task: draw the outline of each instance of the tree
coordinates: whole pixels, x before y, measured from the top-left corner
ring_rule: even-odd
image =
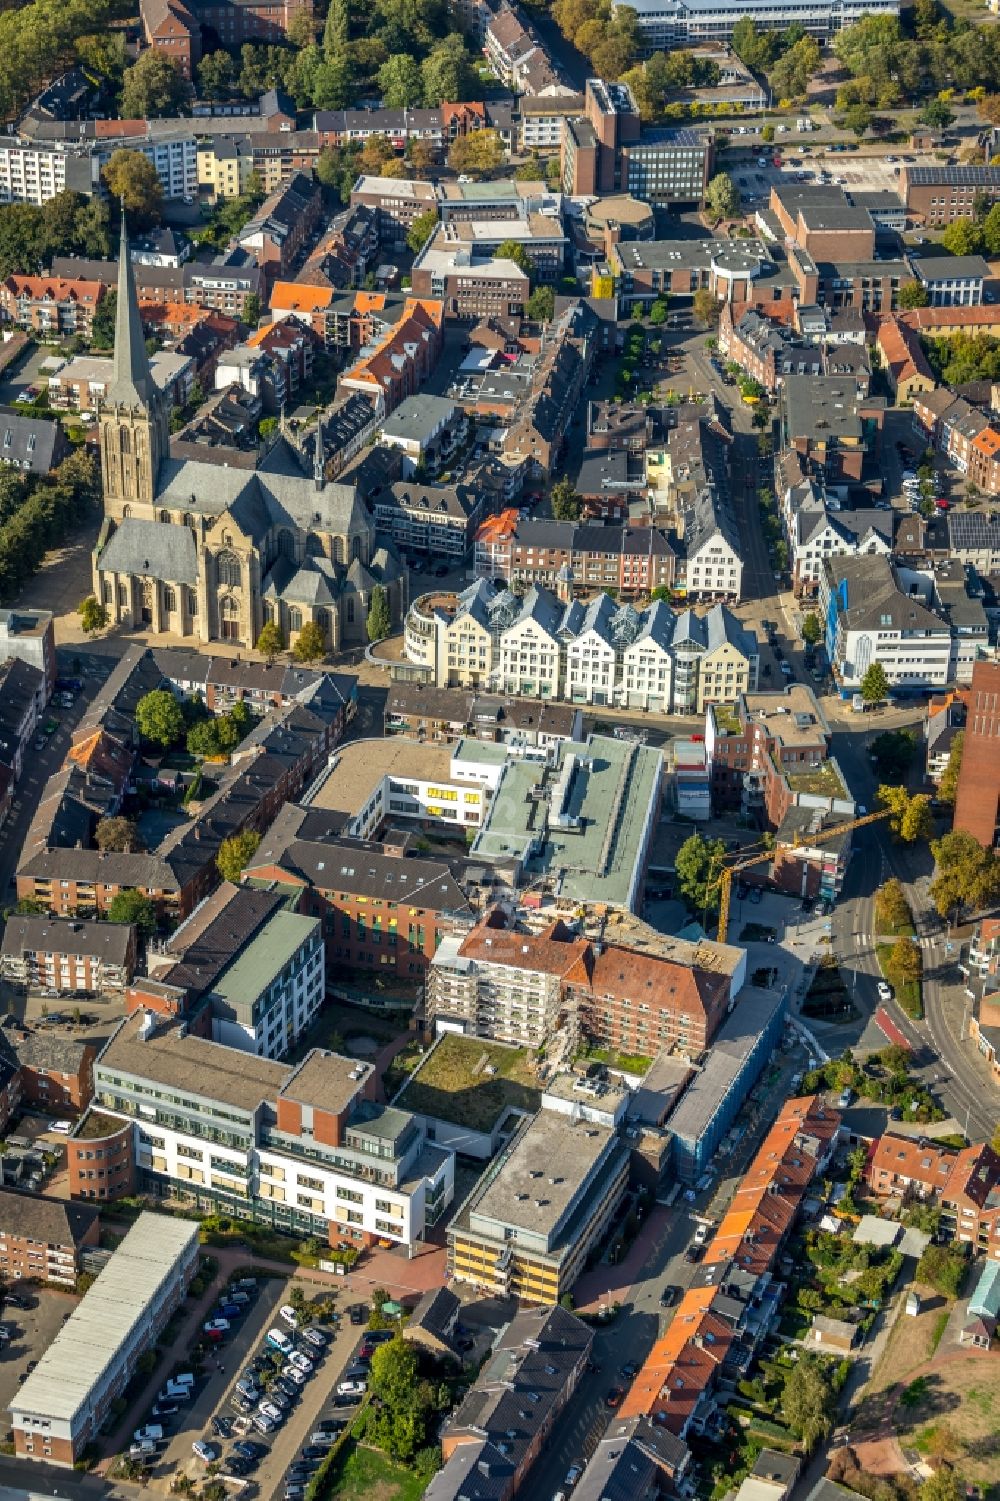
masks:
[[[941,801],[948,804],[953,804],[955,800],[964,746],[965,730],[960,730],[956,734],[952,743],[947,766],[942,776],[938,789],[938,796]]]
[[[504,149],[498,133],[491,130],[479,130],[465,137],[459,136],[451,144],[448,154],[448,164],[454,170],[464,175],[481,176],[500,167],[504,159]]]
[[[879,933],[889,933],[911,922],[911,913],[901,884],[897,878],[891,878],[876,892],[875,905],[875,916]]]
[[[885,971],[890,981],[899,989],[922,978],[923,967],[921,950],[916,942],[908,936],[900,936],[893,945],[886,960]]]
[[[143,738],[151,743],[168,749],[179,741],[184,732],[184,716],[178,701],[168,689],[150,690],[136,705],[135,720]]]
[[[445,102],[466,101],[481,98],[482,89],[478,74],[460,33],[454,32],[435,45],[421,63],[425,107],[434,108]],[[496,135],[494,131],[479,131],[467,140],[479,135]]]
[[[418,1351],[414,1345],[397,1334],[395,1338],[378,1346],[372,1357],[369,1382],[372,1404],[372,1424],[374,1440],[392,1459],[410,1462],[426,1442],[428,1426],[436,1406],[434,1387],[420,1379]]]
[[[983,248],[984,236],[980,225],[970,217],[959,217],[951,222],[943,232],[941,242],[943,246],[951,255],[966,256],[980,253]]]
[[[249,293],[244,300],[242,315],[242,321],[252,328],[256,328],[261,316],[261,301],[258,293]]]
[[[424,95],[424,85],[420,64],[416,58],[407,53],[390,56],[378,71],[378,86],[382,93],[382,107],[389,109],[410,108],[421,105]]]
[[[669,316],[669,302],[667,296],[659,296],[654,302],[650,310],[649,320],[652,327],[661,327],[666,324]]]
[[[196,67],[201,95],[211,99],[223,98],[232,91],[236,80],[236,72],[233,60],[226,51],[219,49],[204,56]]]
[[[158,48],[153,47],[142,52],[134,65],[125,70],[120,109],[121,118],[137,120],[178,115],[188,96],[189,89],[177,66]]]
[[[550,322],[554,316],[555,308],[555,294],[553,288],[549,286],[539,286],[530,294],[526,306],[526,313],[529,318],[538,322]]]
[[[815,647],[823,637],[823,630],[818,616],[815,611],[810,611],[803,619],[801,635],[804,642],[811,647]]]
[[[189,754],[205,759],[219,755],[221,750],[217,721],[209,717],[191,726],[186,735],[186,747]]]
[[[295,660],[304,663],[312,663],[320,660],[326,655],[327,645],[323,630],[316,622],[311,620],[305,622],[297,637],[293,650]]]
[[[222,841],[217,852],[216,865],[221,878],[234,884],[239,884],[242,873],[256,852],[261,840],[260,834],[250,829]]]
[[[704,913],[718,909],[720,896],[720,871],[726,845],[721,839],[707,840],[695,832],[681,846],[675,859],[675,871],[680,892],[692,911]]]
[[[121,924],[134,924],[142,934],[148,935],[155,931],[157,921],[155,905],[145,894],[133,888],[125,888],[116,894],[108,906],[107,917],[110,922]]]
[[[973,836],[962,830],[954,830],[931,842],[930,848],[935,860],[936,872],[929,893],[940,916],[949,917],[965,908],[976,910],[988,906],[1000,896],[1000,864],[992,850],[982,848]]]
[[[550,498],[554,519],[562,521],[577,521],[582,513],[582,501],[571,480],[564,475],[551,486]]]
[[[851,106],[844,112],[844,126],[860,139],[871,130],[873,117],[871,109],[867,104],[860,102]]]
[[[301,49],[311,45],[315,42],[316,31],[311,6],[307,6],[293,13],[288,23],[286,31],[287,42],[292,46]]]
[[[82,628],[87,635],[92,635],[108,626],[109,618],[106,608],[99,602],[95,596],[91,595],[85,598],[77,608],[77,612],[80,617]]]
[[[865,673],[860,684],[860,689],[864,702],[873,704],[886,700],[889,695],[889,684],[884,669],[880,663],[876,661],[871,664]]]
[[[880,777],[890,782],[899,782],[904,780],[912,762],[916,751],[916,740],[913,732],[907,729],[885,731],[871,742],[870,752]]]
[[[918,1263],[916,1274],[917,1280],[925,1283],[946,1297],[955,1298],[959,1296],[968,1264],[964,1248],[960,1243],[945,1246],[932,1244],[925,1248]]]
[[[717,173],[708,184],[705,197],[706,208],[717,219],[729,219],[737,217],[741,210],[741,201],[740,194],[732,178],[727,173]]]
[[[140,152],[122,148],[113,152],[102,173],[105,184],[112,197],[124,203],[125,210],[135,221],[147,226],[158,222],[160,218],[163,193],[162,186],[154,164]],[[155,55],[152,50],[144,56]]]
[[[900,309],[907,310],[928,306],[929,301],[929,293],[926,287],[919,281],[914,278],[903,282],[900,287],[898,297]]]
[[[531,277],[534,269],[530,257],[521,242],[511,238],[503,241],[498,247],[496,253],[496,259],[513,261],[526,276]]]
[[[257,641],[257,649],[265,658],[272,665],[277,656],[286,649],[286,642],[279,626],[272,620],[268,620],[263,625]]]
[[[406,238],[409,249],[416,255],[423,247],[426,241],[435,230],[438,223],[438,214],[433,208],[418,215],[411,225]]]
[[[781,1410],[786,1421],[801,1440],[807,1452],[811,1452],[820,1440],[828,1435],[836,1405],[835,1393],[825,1370],[812,1355],[803,1354],[787,1375],[781,1397]]]
[[[377,643],[389,635],[391,630],[391,617],[387,592],[381,585],[376,585],[372,591],[367,620],[367,633],[370,642]]]
[[[694,293],[692,300],[692,310],[696,319],[705,327],[715,327],[718,323],[720,312],[719,304],[715,294],[706,288],[701,288]]]
[[[819,45],[812,36],[804,36],[784,53],[776,62],[770,76],[771,88],[776,98],[796,99],[805,95],[810,81],[819,69],[821,60]]]
[[[135,821],[123,816],[110,816],[100,819],[94,832],[94,840],[99,850],[115,852],[133,852],[142,849]]]
[[[328,58],[342,54],[350,39],[350,0],[331,0],[326,19],[323,38],[323,48]]]
[[[98,303],[91,322],[91,346],[96,349],[112,349],[114,344],[117,301],[117,293],[115,289],[108,290]]]
[[[889,825],[894,835],[905,844],[929,839],[933,833],[933,819],[930,807],[930,798],[924,794],[910,795],[903,786],[879,785],[877,796],[881,805],[891,810]]]
[[[919,117],[920,121],[932,128],[943,130],[953,123],[955,116],[954,112],[942,99],[938,98],[928,102],[921,111]]]

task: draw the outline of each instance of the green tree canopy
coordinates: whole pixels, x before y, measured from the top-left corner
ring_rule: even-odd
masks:
[[[82,600],[76,611],[80,617],[82,628],[86,634],[91,635],[106,628],[109,622],[108,612],[95,596],[91,595]]]
[[[929,302],[929,293],[926,287],[919,281],[915,279],[908,279],[901,284],[898,296],[899,308],[909,310],[927,306]]]
[[[804,1352],[788,1374],[782,1392],[780,1406],[785,1420],[801,1440],[807,1452],[812,1452],[820,1440],[829,1434],[836,1405],[835,1393],[827,1371],[814,1356]]]
[[[382,107],[389,109],[411,108],[421,105],[424,97],[424,81],[420,63],[414,56],[407,54],[391,55],[378,71],[378,85],[382,92]]]
[[[531,319],[540,322],[550,322],[554,316],[555,308],[555,294],[552,286],[540,286],[535,288],[530,295],[526,307],[527,316]]]
[[[257,643],[257,649],[265,658],[271,664],[280,653],[286,649],[286,642],[279,626],[272,620],[264,622]]]
[[[136,723],[144,739],[167,750],[179,742],[184,732],[184,717],[181,707],[171,691],[159,688],[148,693],[137,703],[135,714]]]
[[[944,248],[951,254],[957,256],[966,256],[980,253],[984,247],[984,236],[982,227],[971,217],[959,217],[951,222],[943,232],[941,242]]]
[[[1000,896],[1000,864],[992,850],[981,847],[973,836],[962,830],[953,830],[930,844],[935,861],[935,876],[930,888],[930,895],[940,916],[952,918],[966,909],[974,911],[987,907]]]
[[[886,700],[889,695],[889,683],[883,667],[879,662],[873,662],[866,671],[861,681],[860,690],[863,700],[867,703],[877,703]]]
[[[391,632],[391,616],[387,592],[383,586],[377,584],[373,589],[367,619],[367,632],[370,642],[376,643],[386,638]]]
[[[913,761],[916,751],[916,739],[911,729],[904,729],[884,731],[871,741],[870,752],[879,776],[895,783],[904,779]]]
[[[135,64],[125,70],[120,110],[123,119],[146,119],[178,115],[190,91],[178,68],[164,52],[154,46],[140,53]]]
[[[142,846],[135,821],[119,815],[105,817],[99,820],[94,833],[94,841],[100,851],[131,852],[140,850]]]
[[[242,873],[253,857],[260,845],[261,835],[249,829],[239,834],[231,836],[221,842],[216,858],[216,865],[221,878],[234,884],[239,884]]]
[[[582,512],[582,501],[571,480],[564,475],[551,486],[550,499],[553,515],[556,520],[578,520]]]
[[[910,795],[904,786],[883,784],[879,786],[877,796],[881,805],[892,810],[889,822],[893,834],[904,843],[912,843],[930,838],[933,832],[933,819],[930,807],[930,797],[924,794]]]
[[[737,217],[741,210],[741,201],[739,192],[732,178],[727,173],[718,173],[709,182],[706,191],[706,207],[717,219],[729,219]]]
[[[324,632],[317,622],[309,620],[305,622],[296,639],[293,649],[293,656],[298,662],[311,663],[321,660],[326,654],[327,646]]]
[[[157,923],[156,910],[152,901],[144,893],[132,888],[125,888],[114,896],[109,905],[107,914],[109,922],[121,924],[134,924],[142,934],[148,935],[155,931]]]
[[[123,147],[113,152],[102,173],[105,184],[112,198],[124,202],[124,206],[131,219],[143,225],[157,223],[160,217],[163,194],[162,186],[154,164],[140,152]],[[144,56],[155,55],[152,51]]]
[[[952,805],[955,800],[964,747],[965,730],[959,730],[954,737],[949,755],[947,766],[942,776],[938,789],[938,796],[941,801]]]
[[[510,260],[527,276],[531,277],[533,270],[533,264],[522,242],[515,239],[506,239],[499,246],[496,252],[496,258]]]
[[[822,627],[816,611],[809,611],[804,618],[802,625],[802,639],[808,646],[815,646],[821,641],[823,634]]]
[[[680,892],[693,913],[715,912],[718,908],[720,899],[720,875],[726,845],[722,839],[706,840],[701,834],[693,833],[681,846],[675,859],[675,871]]]
[[[419,252],[426,241],[435,230],[439,221],[437,211],[433,209],[429,209],[417,216],[414,220],[406,236],[408,248],[415,254]]]

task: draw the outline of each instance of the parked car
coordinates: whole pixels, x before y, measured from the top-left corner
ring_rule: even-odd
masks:
[[[321,1331],[314,1328],[307,1328],[302,1331],[302,1338],[317,1349],[324,1349],[328,1342],[328,1337]]]
[[[220,1457],[221,1451],[218,1445],[204,1440],[195,1440],[192,1444],[192,1448],[197,1457],[208,1463],[214,1462]]]
[[[264,1400],[259,1404],[258,1411],[265,1416],[273,1421],[277,1425],[284,1421],[284,1415],[281,1408],[269,1400]]]
[[[228,1418],[216,1416],[212,1418],[211,1423],[212,1430],[216,1437],[224,1439],[230,1438],[233,1432],[232,1423]]]
[[[294,1309],[288,1304],[279,1307],[279,1317],[293,1329],[297,1329],[300,1322],[299,1318]]]
[[[676,1285],[668,1284],[663,1287],[660,1296],[660,1306],[664,1308],[669,1308],[678,1298],[680,1290]]]
[[[337,1384],[336,1389],[337,1396],[362,1396],[367,1390],[367,1382],[361,1378],[357,1380],[343,1380]]]
[[[605,1405],[610,1408],[617,1408],[623,1400],[624,1392],[620,1386],[614,1386],[608,1390],[605,1400]]]
[[[243,1458],[253,1461],[260,1459],[267,1451],[265,1447],[251,1440],[242,1440],[235,1443],[233,1447],[235,1452]]]
[[[292,1348],[292,1342],[288,1335],[276,1328],[272,1328],[268,1332],[266,1337],[267,1343],[284,1355],[290,1354]]]
[[[314,1369],[314,1363],[308,1357],[298,1350],[293,1350],[289,1357],[290,1362],[303,1372],[307,1374],[311,1373]]]
[[[359,1326],[365,1322],[368,1316],[368,1311],[366,1306],[362,1304],[355,1304],[350,1307],[349,1311],[350,1321],[352,1325]]]
[[[306,1374],[294,1364],[290,1362],[282,1368],[281,1373],[282,1377],[300,1386],[304,1385],[307,1379]]]
[[[877,992],[880,999],[885,1002],[892,1000],[893,996],[893,992],[890,986],[884,981],[879,981],[877,985]]]
[[[254,1427],[262,1434],[267,1435],[275,1431],[276,1425],[267,1415],[259,1411],[253,1413],[252,1422]]]

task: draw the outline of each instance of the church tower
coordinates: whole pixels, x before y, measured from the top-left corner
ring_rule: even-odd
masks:
[[[140,508],[151,507],[155,497],[159,467],[168,452],[168,415],[164,399],[153,379],[144,340],[132,264],[130,260],[123,205],[122,216],[112,382],[99,411],[105,514],[117,521],[122,519],[128,506],[133,514],[151,514]]]

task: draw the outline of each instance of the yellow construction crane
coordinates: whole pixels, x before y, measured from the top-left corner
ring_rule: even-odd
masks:
[[[720,876],[720,899],[718,933],[718,942],[726,942],[731,899],[732,881],[734,874],[754,866],[767,859],[774,853],[773,849],[765,849],[724,868]],[[890,816],[892,809],[883,809],[846,822],[833,825],[814,834],[799,838],[789,847],[793,850],[820,844],[837,836],[884,819]]]

